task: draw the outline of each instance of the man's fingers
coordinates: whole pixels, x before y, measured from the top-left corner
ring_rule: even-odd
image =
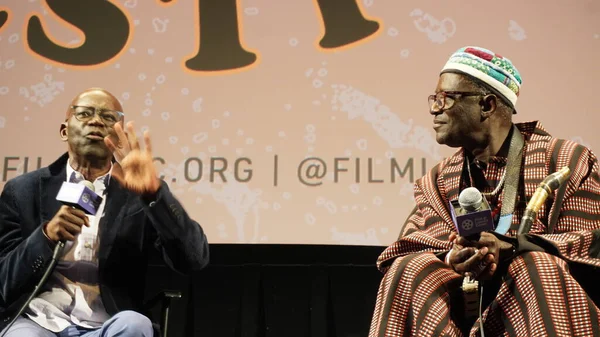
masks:
[[[123,171],[121,165],[117,163],[115,163],[114,165],[113,163],[113,168],[111,172],[111,179],[115,178],[114,179],[121,185],[124,186],[125,182]]]
[[[453,232],[451,233],[450,233],[449,237],[449,241],[452,242],[457,238],[457,234]]]
[[[462,273],[472,271],[474,270],[475,266],[482,262],[483,259],[487,253],[487,248],[485,247],[479,250],[475,250],[471,256],[463,262],[455,265],[454,268],[458,273]],[[464,248],[467,249],[473,249],[471,248]]]
[[[61,239],[59,240],[70,241],[75,241],[75,236],[70,233],[65,229],[63,228],[59,231],[58,236]]]
[[[473,242],[469,240],[462,236],[457,236],[456,243],[462,246],[467,247],[474,247],[476,246],[476,242]]]
[[[117,149],[116,145],[112,142],[108,136],[107,135],[104,139],[104,142],[107,147],[111,153],[114,153],[116,150]]]
[[[87,216],[85,212],[80,209],[65,205],[63,205],[59,211],[55,216],[59,219],[82,224],[87,220]]]
[[[127,123],[127,136],[129,141],[130,147],[133,150],[138,149],[139,151],[139,143],[136,134],[135,135],[134,125],[132,121],[131,121]]]
[[[475,249],[471,247],[466,247],[468,248],[463,248],[457,251],[451,258],[451,260],[455,263],[461,263],[465,261],[473,255],[475,254]]]
[[[479,241],[478,242],[478,246],[485,246],[489,247],[493,245],[495,245],[497,240],[495,236],[491,235],[490,233],[484,232],[481,236]]]
[[[491,277],[493,276],[497,268],[497,264],[495,263],[491,263],[488,268],[488,276]]]
[[[145,151],[149,154],[153,153],[152,152],[152,149],[149,130],[145,130],[147,131],[144,131],[143,135],[145,146]]]
[[[81,232],[81,226],[68,221],[63,219],[55,221],[51,229],[50,223],[47,228],[49,237],[50,237],[54,240],[74,240],[77,235]]]
[[[80,209],[69,207],[68,209],[70,214],[74,215],[82,219],[87,218],[86,215],[86,213]]]
[[[487,265],[485,269],[477,275],[476,276],[477,279],[483,281],[492,278],[495,273],[497,268],[497,264],[496,263],[492,263],[488,265]]]
[[[495,263],[495,255],[490,253],[489,253],[484,257],[484,261],[488,264]]]
[[[124,148],[128,149],[129,147],[129,142],[126,134],[123,128],[121,123],[117,123],[114,125],[114,129],[117,135],[119,144],[117,144],[117,148]]]
[[[66,230],[73,235],[79,235],[77,234],[81,233],[81,225],[70,222],[67,222],[63,224],[62,228]]]
[[[63,219],[66,224],[71,224],[75,226],[79,226],[80,227],[84,225],[86,221],[83,219],[87,218],[84,216],[83,218],[76,214],[72,213],[68,214],[66,214]]]
[[[478,244],[479,247],[488,247],[488,253],[489,257],[485,257],[493,260],[489,262],[499,263],[498,262],[500,247],[500,243],[498,239],[492,234],[487,232],[483,232],[480,240]]]

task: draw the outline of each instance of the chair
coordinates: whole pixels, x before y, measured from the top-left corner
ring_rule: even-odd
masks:
[[[169,319],[169,315],[173,298],[174,299],[179,299],[182,297],[182,293],[179,291],[163,290],[150,299],[145,303],[145,309],[149,311],[150,309],[154,307],[160,302],[160,307],[161,311],[160,318],[160,322],[158,323],[153,322],[153,326],[159,333],[158,337],[168,337]]]

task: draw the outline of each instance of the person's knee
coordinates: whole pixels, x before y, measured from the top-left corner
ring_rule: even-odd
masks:
[[[116,322],[118,326],[119,325],[126,336],[152,337],[154,333],[152,323],[149,318],[141,314],[134,311],[122,311],[117,314],[115,318],[117,318]]]
[[[509,267],[509,271],[511,274],[518,275],[522,273],[528,274],[528,270],[527,265],[534,265],[548,271],[551,270],[568,270],[568,266],[565,261],[549,253],[537,251],[529,251],[518,255],[511,263]]]
[[[556,265],[560,264],[563,260],[551,254],[545,252],[539,251],[531,251],[525,252],[518,256],[522,258],[527,262],[533,261],[550,265]]]
[[[0,335],[5,334],[4,337],[21,337],[25,336],[36,337],[52,337],[57,335],[43,328],[36,323],[28,319],[20,316],[8,331],[2,330],[0,331]]]

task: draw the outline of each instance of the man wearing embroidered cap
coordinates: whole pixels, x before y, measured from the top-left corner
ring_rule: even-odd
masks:
[[[521,82],[521,76],[510,60],[492,52],[481,48],[473,47],[462,48],[452,55],[443,68],[442,73],[447,71],[463,73],[481,81],[490,86],[490,90],[494,91],[502,100],[514,110],[520,90]]]
[[[376,265],[385,274],[380,286],[369,336],[473,336],[481,334],[481,328],[489,336],[587,336],[598,335],[599,312],[595,293],[586,288],[585,280],[574,276],[575,268],[600,267],[599,253],[600,185],[598,161],[590,149],[570,141],[552,137],[538,122],[512,123],[521,89],[522,77],[510,60],[484,48],[464,47],[453,53],[441,70],[435,93],[428,97],[437,142],[458,149],[455,154],[441,162],[415,183],[416,205],[403,226],[398,239],[380,255]],[[481,233],[479,237],[466,239],[457,234],[448,204],[469,186],[480,190],[492,210],[495,230]],[[525,207],[544,177],[566,166],[570,168],[571,176],[547,201],[538,212],[536,220],[527,234],[517,234]]]

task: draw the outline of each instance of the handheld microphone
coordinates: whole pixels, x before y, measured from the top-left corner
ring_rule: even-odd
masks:
[[[473,187],[470,187],[463,190],[460,194],[458,200],[454,200],[450,201],[450,208],[453,221],[459,235],[468,238],[476,238],[481,232],[494,230],[494,223],[489,205],[486,200],[482,195],[480,191]]]
[[[537,213],[546,200],[548,196],[570,177],[570,168],[566,166],[560,170],[549,175],[540,183],[527,205],[520,224],[518,230],[517,234],[527,234],[530,230],[532,225],[537,218]]]
[[[81,210],[90,215],[95,215],[102,201],[102,197],[96,194],[93,183],[86,180],[83,180],[78,183],[63,182],[56,198],[64,204]]]

